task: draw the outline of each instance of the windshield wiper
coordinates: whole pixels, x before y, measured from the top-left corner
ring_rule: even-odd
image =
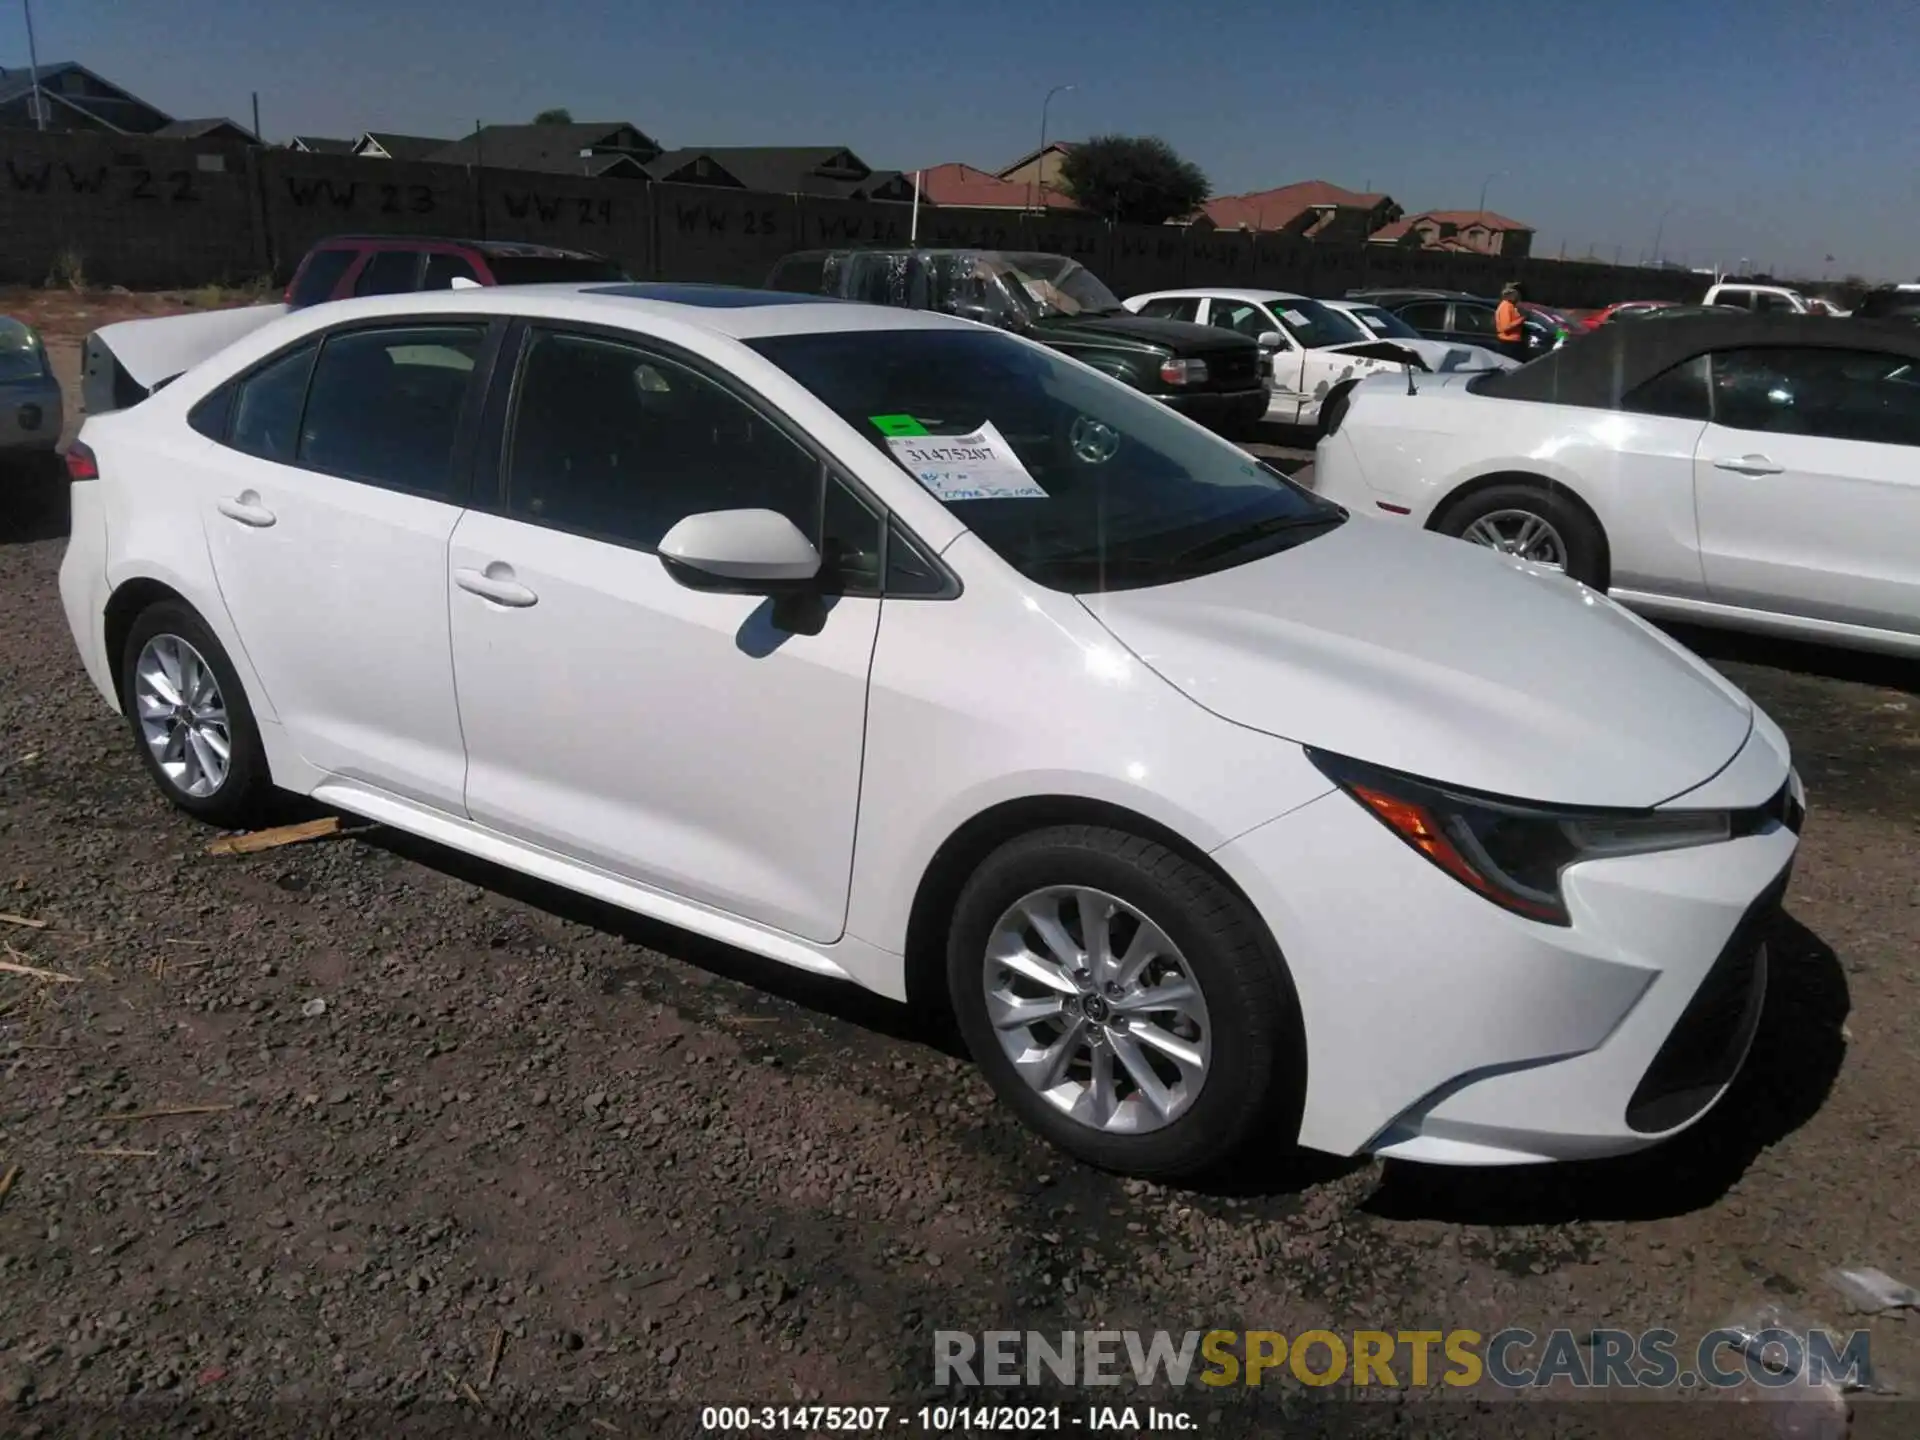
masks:
[[[1262,540],[1284,532],[1338,525],[1345,519],[1344,513],[1336,510],[1325,514],[1292,516],[1272,516],[1231,530],[1202,542],[1176,555],[1171,563],[1176,566],[1184,566],[1218,558]]]

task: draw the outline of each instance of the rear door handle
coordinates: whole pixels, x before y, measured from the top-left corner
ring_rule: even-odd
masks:
[[[1784,468],[1762,455],[1747,455],[1743,456],[1717,458],[1712,462],[1715,468],[1750,475],[1782,474]]]
[[[462,589],[500,605],[517,608],[529,607],[537,603],[538,596],[534,591],[514,579],[511,567],[496,561],[489,565],[484,571],[465,567],[454,569],[455,583]]]
[[[257,528],[271,527],[276,521],[276,516],[272,511],[261,504],[257,492],[246,490],[236,497],[221,498],[216,505],[221,514],[240,523]]]

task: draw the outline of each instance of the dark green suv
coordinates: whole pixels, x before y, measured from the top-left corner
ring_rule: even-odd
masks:
[[[909,308],[934,310],[1018,332],[1115,377],[1215,430],[1232,435],[1248,433],[1265,415],[1270,397],[1261,369],[1261,354],[1254,340],[1219,328],[1132,315],[1093,273],[1069,257],[1042,253],[913,248],[798,252],[777,263],[766,288]]]

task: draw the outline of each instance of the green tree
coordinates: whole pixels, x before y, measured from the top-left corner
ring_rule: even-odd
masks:
[[[1066,151],[1059,170],[1062,189],[1082,208],[1116,222],[1156,224],[1190,214],[1212,194],[1209,180],[1196,165],[1182,158],[1162,138],[1107,135],[1076,144]]]
[[[533,124],[569,124],[574,123],[569,109],[562,107],[541,110],[534,118]]]

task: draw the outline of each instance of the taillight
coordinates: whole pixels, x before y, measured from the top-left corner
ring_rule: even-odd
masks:
[[[63,457],[70,481],[88,481],[98,479],[100,473],[94,452],[84,443],[75,441]]]
[[[1159,373],[1163,382],[1173,386],[1204,384],[1208,377],[1208,368],[1204,359],[1176,359],[1163,360]]]

